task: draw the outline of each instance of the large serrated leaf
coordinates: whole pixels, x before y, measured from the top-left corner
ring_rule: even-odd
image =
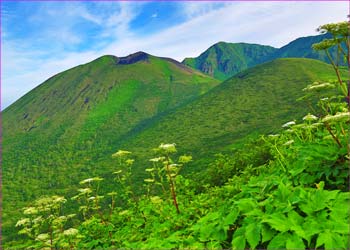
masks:
[[[238,237],[234,237],[232,241],[232,249],[235,250],[240,250],[245,249],[246,244],[246,240],[245,240],[244,236],[236,236]]]
[[[251,248],[253,249],[257,246],[260,241],[260,236],[261,226],[260,224],[252,223],[247,226],[246,227],[245,232],[245,236]]]
[[[270,242],[267,247],[268,250],[285,249],[286,247],[286,242],[288,238],[289,234],[285,232],[284,233],[280,233],[275,236]]]
[[[290,235],[289,236],[286,243],[286,248],[289,249],[305,249],[305,245],[303,241],[298,235],[294,234]]]
[[[268,218],[263,219],[262,222],[266,222],[268,224],[274,229],[281,232],[285,232],[289,230],[291,226],[286,223],[287,219],[287,218],[284,214],[278,213],[280,214],[273,214],[266,217]]]
[[[329,249],[341,249],[345,248],[343,238],[338,234],[327,230],[327,231],[320,233],[317,239],[316,244],[316,248],[322,246],[324,246],[326,250]],[[345,238],[347,238],[346,235]]]
[[[239,211],[235,209],[233,209],[224,219],[224,225],[230,225],[234,224],[239,214]]]
[[[237,250],[241,249],[245,249],[246,242],[245,237],[245,229],[246,228],[242,227],[240,228],[239,228],[234,232],[233,237],[231,242],[232,246],[233,249],[237,249]]]
[[[258,206],[256,201],[250,198],[245,198],[237,201],[236,204],[241,212],[246,213],[248,213],[257,208]]]
[[[302,226],[304,222],[304,218],[297,213],[297,212],[293,210],[288,213],[288,222],[290,225],[290,230],[294,232],[295,232],[296,235],[310,242],[310,235],[307,234]]]
[[[261,228],[262,242],[263,243],[267,241],[271,240],[276,233],[273,229],[269,228],[271,227],[265,224],[262,224]]]

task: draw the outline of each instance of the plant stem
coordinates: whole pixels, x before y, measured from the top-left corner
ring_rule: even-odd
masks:
[[[180,212],[177,201],[176,196],[176,195],[173,179],[172,179],[169,167],[169,157],[167,157],[167,160],[168,162],[166,166],[167,172],[169,179],[171,191],[171,193],[174,205],[178,214],[180,214]]]
[[[324,123],[328,131],[334,140],[341,149],[342,145],[339,140],[334,134],[331,129],[331,128],[327,122]]]
[[[332,58],[330,55],[328,50],[326,50],[326,52],[327,56],[331,63],[336,73],[338,80],[340,84],[341,86],[342,84],[342,79],[341,79],[338,67],[337,67]]]

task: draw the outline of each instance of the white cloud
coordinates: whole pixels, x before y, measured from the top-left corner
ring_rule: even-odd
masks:
[[[185,2],[181,3],[181,6],[183,14],[189,19],[199,16],[205,15],[206,14],[214,10],[219,8],[223,8],[228,5],[230,5],[230,3],[218,2],[193,2],[189,1],[191,2]]]
[[[133,37],[133,39],[125,39],[111,45],[103,52],[110,54],[125,55],[140,50],[148,52],[155,55],[166,56],[181,60],[185,57],[196,56],[213,44],[219,41],[258,43],[280,47],[294,39],[301,36],[316,35],[315,29],[321,24],[330,22],[341,21],[345,19],[347,13],[345,8],[347,4],[343,2],[332,3],[326,2],[251,2],[229,3],[221,8],[212,10],[196,17],[182,24],[175,26],[151,36],[145,37]]]
[[[101,55],[96,52],[74,53],[67,53],[63,55],[56,55],[46,58],[42,52],[36,51],[27,52],[20,49],[11,47],[9,44],[5,44],[4,53],[2,55],[1,62],[7,62],[3,64],[2,85],[1,97],[2,103],[1,102],[2,108],[5,108],[17,99],[38,85],[59,72],[61,72],[75,66],[86,63],[95,59]],[[13,58],[12,60],[4,59],[6,58]]]
[[[56,39],[71,39],[69,43],[79,43],[81,38],[75,33],[72,26],[67,23],[74,21],[73,17],[77,15],[103,28],[100,38],[108,37],[113,40],[103,49],[87,52],[68,52],[62,48],[54,53],[50,51],[31,50],[17,43],[4,43],[2,59],[3,65],[2,98],[4,108],[25,93],[54,74],[94,59],[104,54],[110,54],[122,56],[141,50],[158,56],[171,57],[181,61],[185,57],[197,56],[213,44],[219,41],[259,43],[279,47],[298,37],[317,34],[314,30],[321,24],[346,20],[347,11],[347,2],[234,2],[218,5],[214,3],[192,2],[181,3],[184,7],[182,15],[189,17],[187,21],[151,35],[137,35],[130,28],[130,23],[138,14],[143,5],[130,2],[122,2],[117,5],[108,3],[104,6],[110,8],[112,14],[99,16],[90,12],[84,7],[79,7],[77,11],[72,9],[71,17],[66,19],[67,27],[51,31],[56,33]]]

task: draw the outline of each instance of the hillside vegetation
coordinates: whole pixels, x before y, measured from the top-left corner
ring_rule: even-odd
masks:
[[[67,112],[54,105],[48,106],[56,98],[48,99],[60,87],[69,87],[71,81],[67,82],[56,76],[25,96],[4,112],[13,121],[6,124],[8,133],[4,140],[4,200],[4,223],[7,248],[63,248],[78,249],[117,248],[272,249],[348,249],[350,232],[348,225],[350,217],[347,205],[350,200],[348,187],[350,155],[349,149],[350,99],[348,88],[350,61],[349,22],[321,26],[319,31],[331,33],[332,37],[313,45],[313,49],[326,51],[331,58],[330,50],[338,48],[348,65],[343,67],[332,61],[332,65],[316,60],[299,58],[277,59],[243,71],[220,84],[211,78],[169,59],[154,57],[141,52],[125,58],[105,57],[86,65],[80,66],[68,72],[89,74],[89,65],[100,62],[106,70],[95,74],[104,75],[114,72],[115,85],[111,88],[103,87],[105,95],[90,101],[91,92],[79,100],[89,107],[76,105],[70,101],[78,99],[83,95],[75,89],[68,99],[63,94],[59,95]],[[50,109],[30,114],[27,106],[37,107],[41,100]],[[113,78],[105,78],[96,86],[103,86]],[[346,50],[341,52],[342,44],[347,44]],[[184,91],[177,92],[181,85]],[[46,118],[37,117],[46,113]],[[69,76],[66,71],[61,77]]]
[[[305,100],[297,100],[303,96],[302,90],[309,84],[315,81],[323,81],[336,80],[332,67],[322,62],[310,59],[280,59],[257,66],[241,73],[226,81],[198,99],[153,123],[138,133],[131,136],[117,147],[128,149],[135,153],[135,157],[143,159],[153,157],[148,148],[154,148],[165,142],[176,142],[182,153],[190,152],[199,162],[190,164],[186,169],[187,173],[197,171],[204,168],[203,164],[220,152],[224,152],[236,147],[235,144],[247,137],[253,138],[260,134],[265,134],[278,132],[284,123],[291,120],[300,121],[306,112],[320,112],[314,107],[318,99],[316,97]],[[142,172],[144,167],[141,163],[138,169],[136,165],[135,177]],[[346,75],[346,71],[341,72]]]
[[[218,81],[199,72],[189,68],[171,59],[155,57],[141,52],[122,58],[111,56],[104,56],[84,65],[79,66],[54,76],[21,98],[3,112],[3,194],[4,200],[3,231],[5,239],[13,224],[21,206],[27,202],[45,194],[57,192],[61,194],[71,191],[81,177],[88,176],[92,173],[106,173],[111,167],[104,169],[95,164],[100,157],[110,153],[115,149],[115,144],[122,140],[125,134],[142,125],[142,121],[167,112],[190,101],[218,84]]]
[[[325,95],[318,92],[321,97],[318,105],[324,113],[317,116],[310,114],[304,115],[302,123],[288,122],[282,126],[286,128],[281,133],[263,136],[249,144],[244,145],[232,161],[222,161],[211,166],[214,176],[223,169],[234,174],[221,186],[207,187],[198,194],[193,187],[197,185],[191,180],[183,177],[179,173],[193,158],[187,155],[175,156],[177,150],[174,144],[162,144],[156,149],[157,157],[142,162],[147,166],[144,172],[148,175],[143,184],[144,195],[135,196],[135,191],[130,182],[134,161],[131,151],[119,150],[111,156],[118,162],[114,172],[115,180],[109,184],[104,179],[97,176],[83,180],[74,197],[52,196],[39,199],[24,209],[24,217],[16,223],[24,240],[17,242],[17,246],[24,247],[109,248],[172,248],[221,249],[225,248],[240,249],[250,248],[279,249],[303,249],[307,248],[346,249],[350,247],[348,240],[350,233],[347,221],[350,219],[347,206],[350,200],[350,194],[347,189],[349,156],[347,149],[349,134],[345,128],[350,124],[350,115],[347,105],[336,96]],[[315,83],[306,87],[305,91],[314,92],[330,86],[324,83]],[[65,213],[65,209],[71,202],[80,205],[74,213]],[[117,189],[108,193],[102,193],[101,186],[114,184]],[[255,159],[264,156],[265,163],[257,165]]]

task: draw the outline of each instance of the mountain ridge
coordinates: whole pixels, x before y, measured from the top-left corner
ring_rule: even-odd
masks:
[[[211,46],[197,57],[186,58],[181,62],[186,65],[201,71],[218,79],[225,80],[233,76],[237,73],[241,71],[265,62],[280,58],[308,58],[320,60],[329,63],[329,60],[323,52],[314,51],[311,46],[315,43],[317,43],[326,38],[330,38],[330,34],[323,34],[321,35],[300,37],[279,48],[275,48],[271,46],[252,43],[241,43],[219,42]],[[334,47],[331,51],[332,55],[336,53]],[[226,64],[231,66],[225,68]],[[244,51],[244,47],[246,47],[246,51]],[[221,48],[225,46],[226,49]]]

